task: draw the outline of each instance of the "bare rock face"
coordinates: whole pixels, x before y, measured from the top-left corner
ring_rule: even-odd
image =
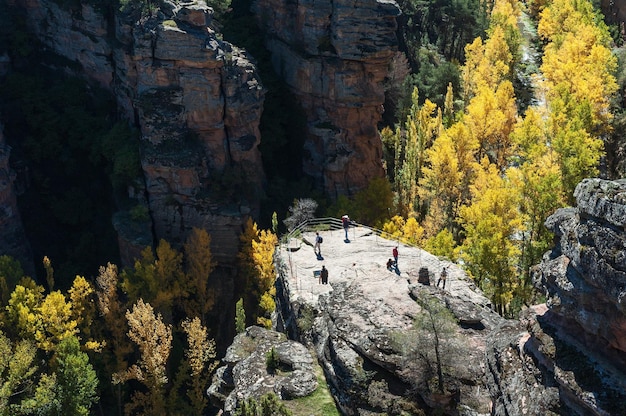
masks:
[[[21,265],[27,275],[34,276],[34,267],[32,253],[23,228],[17,204],[17,197],[15,184],[16,176],[9,164],[9,160],[11,149],[5,142],[2,125],[0,125],[0,253],[8,255],[20,261]]]
[[[136,112],[142,132],[142,164],[153,225],[158,238],[165,238],[174,243],[182,242],[192,227],[207,229],[212,237],[213,253],[216,259],[225,262],[233,259],[237,252],[238,238],[245,216],[258,214],[260,196],[258,192],[264,177],[258,145],[260,141],[258,126],[262,110],[264,91],[250,58],[244,51],[220,40],[208,24],[213,16],[210,8],[194,4],[174,8],[170,15],[155,18],[131,27],[121,24],[122,36],[132,47],[132,52],[116,67],[117,91],[123,97],[123,91],[132,91],[127,97],[129,110]]]
[[[81,71],[87,78],[97,81],[102,87],[107,87],[111,84],[113,77],[113,63],[111,59],[112,50],[107,40],[108,30],[108,23],[100,11],[97,11],[91,4],[80,4],[80,10],[65,10],[53,1],[43,0],[27,0],[23,1],[9,0],[9,4],[14,3],[26,9],[31,28],[39,40],[57,54],[68,59],[66,66],[67,71]]]
[[[214,405],[223,409],[223,415],[232,415],[241,402],[249,398],[257,399],[268,393],[276,394],[279,398],[288,399],[307,396],[317,389],[318,385],[317,380],[313,367],[313,358],[305,346],[295,341],[287,340],[284,334],[254,326],[246,329],[244,333],[238,334],[228,348],[222,363],[226,364],[217,370],[212,383],[207,392]],[[265,358],[272,348],[276,352],[279,370],[278,374],[270,374]]]
[[[611,356],[622,370],[626,370],[626,305],[624,297],[626,293],[626,180],[608,181],[597,179],[586,179],[579,184],[574,193],[577,203],[576,209],[562,210],[549,218],[546,224],[555,234],[558,241],[557,247],[547,256],[535,275],[536,279],[545,287],[549,296],[547,303],[551,311],[566,321],[573,328],[579,328],[576,339],[590,346],[602,346],[603,353]]]
[[[366,187],[372,178],[383,176],[382,151],[377,125],[381,118],[384,95],[382,83],[388,72],[388,65],[397,47],[395,18],[401,13],[395,1],[377,0],[360,0],[356,2],[323,0],[315,1],[258,0],[252,5],[259,25],[265,33],[267,47],[271,51],[274,68],[290,87],[298,99],[307,117],[307,125],[303,166],[306,173],[315,178],[330,197],[351,194]]]
[[[134,10],[108,13],[83,3],[78,10],[62,8],[52,0],[27,0],[22,6],[26,8],[30,25],[43,43],[61,56],[67,58],[65,69],[95,81],[115,94],[122,113],[137,124],[141,133],[141,163],[144,175],[143,181],[134,185],[130,193],[149,207],[150,221],[147,231],[153,234],[149,242],[164,238],[174,244],[182,243],[193,227],[206,229],[211,236],[214,259],[223,262],[233,261],[238,249],[238,236],[246,217],[258,214],[261,183],[264,177],[259,149],[260,135],[258,128],[264,97],[264,91],[251,58],[247,53],[222,40],[213,27],[213,11],[203,2],[161,2],[158,10],[151,12]],[[124,258],[137,250],[136,242],[145,240],[146,229],[135,234],[118,228]]]
[[[496,401],[497,414],[519,415],[528,414],[609,415],[626,414],[626,310],[623,299],[626,289],[626,265],[624,254],[626,246],[626,180],[610,181],[596,179],[585,179],[577,187],[575,193],[577,207],[559,210],[546,220],[546,225],[555,235],[555,248],[544,255],[542,263],[533,269],[533,279],[547,294],[546,304],[530,308],[523,316],[519,325],[505,328],[493,338],[492,348],[487,355],[493,382],[490,386]]]

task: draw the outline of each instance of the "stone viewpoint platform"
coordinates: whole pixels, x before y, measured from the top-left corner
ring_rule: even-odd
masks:
[[[380,237],[374,230],[363,226],[349,228],[349,240],[344,240],[345,234],[343,229],[324,231],[318,231],[323,238],[321,246],[321,256],[317,256],[314,249],[315,231],[304,232],[299,238],[292,238],[280,247],[281,255],[287,267],[290,300],[318,304],[320,295],[329,293],[339,284],[359,285],[365,295],[386,299],[394,302],[408,302],[414,308],[415,301],[409,296],[410,286],[417,284],[421,267],[427,269],[431,286],[436,286],[441,270],[446,266],[448,274],[445,291],[450,295],[462,297],[471,302],[485,305],[489,302],[475,286],[471,279],[455,263],[441,259],[419,248]],[[323,264],[329,271],[329,285],[321,285],[314,273],[321,269]],[[397,269],[389,271],[386,266],[388,260],[393,258],[392,249],[398,246],[399,256]]]

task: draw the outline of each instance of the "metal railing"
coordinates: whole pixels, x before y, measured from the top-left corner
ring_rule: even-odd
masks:
[[[306,232],[319,231],[331,231],[343,229],[343,223],[341,219],[330,217],[326,217],[324,218],[314,218],[306,220],[301,223],[288,233],[281,237],[281,241],[288,243],[291,239],[297,238]],[[351,221],[351,227],[360,227],[369,230],[375,235],[384,239],[397,242],[410,247],[419,248],[418,245],[405,238],[397,236],[379,229]]]

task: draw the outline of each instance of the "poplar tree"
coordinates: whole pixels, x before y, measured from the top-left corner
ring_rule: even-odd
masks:
[[[267,328],[271,328],[272,323],[270,317],[275,308],[275,303],[276,289],[274,284],[276,276],[274,264],[274,255],[275,247],[278,241],[277,236],[268,230],[262,230],[259,235],[259,241],[252,241],[252,253],[256,271],[255,291],[259,297],[258,299],[259,310],[256,322]]]
[[[189,373],[190,379],[188,384],[187,395],[190,401],[192,414],[197,415],[202,415],[208,403],[206,394],[206,390],[210,381],[210,376],[217,367],[219,362],[216,359],[216,348],[214,340],[209,338],[207,328],[202,325],[199,318],[197,317],[191,319],[187,318],[181,325],[187,337],[188,346],[185,351],[185,361],[182,366],[189,369]]]
[[[188,317],[199,317],[203,325],[206,324],[207,314],[212,308],[215,302],[215,295],[209,283],[210,276],[216,265],[213,259],[211,249],[211,238],[207,231],[203,229],[193,228],[184,246],[186,277],[184,287],[187,297],[184,302],[184,308],[185,312]]]
[[[508,178],[502,177],[495,165],[483,160],[483,168],[471,188],[472,200],[470,204],[461,208],[460,217],[466,237],[461,247],[462,257],[466,262],[468,270],[477,283],[490,297],[496,310],[501,314],[505,313],[519,282],[517,266],[519,262],[520,248],[519,237],[524,230],[522,216],[519,211],[519,187]]]

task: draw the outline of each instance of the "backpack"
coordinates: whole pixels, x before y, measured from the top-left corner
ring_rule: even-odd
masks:
[[[322,236],[318,236],[318,241],[320,244],[323,243],[323,239]]]

